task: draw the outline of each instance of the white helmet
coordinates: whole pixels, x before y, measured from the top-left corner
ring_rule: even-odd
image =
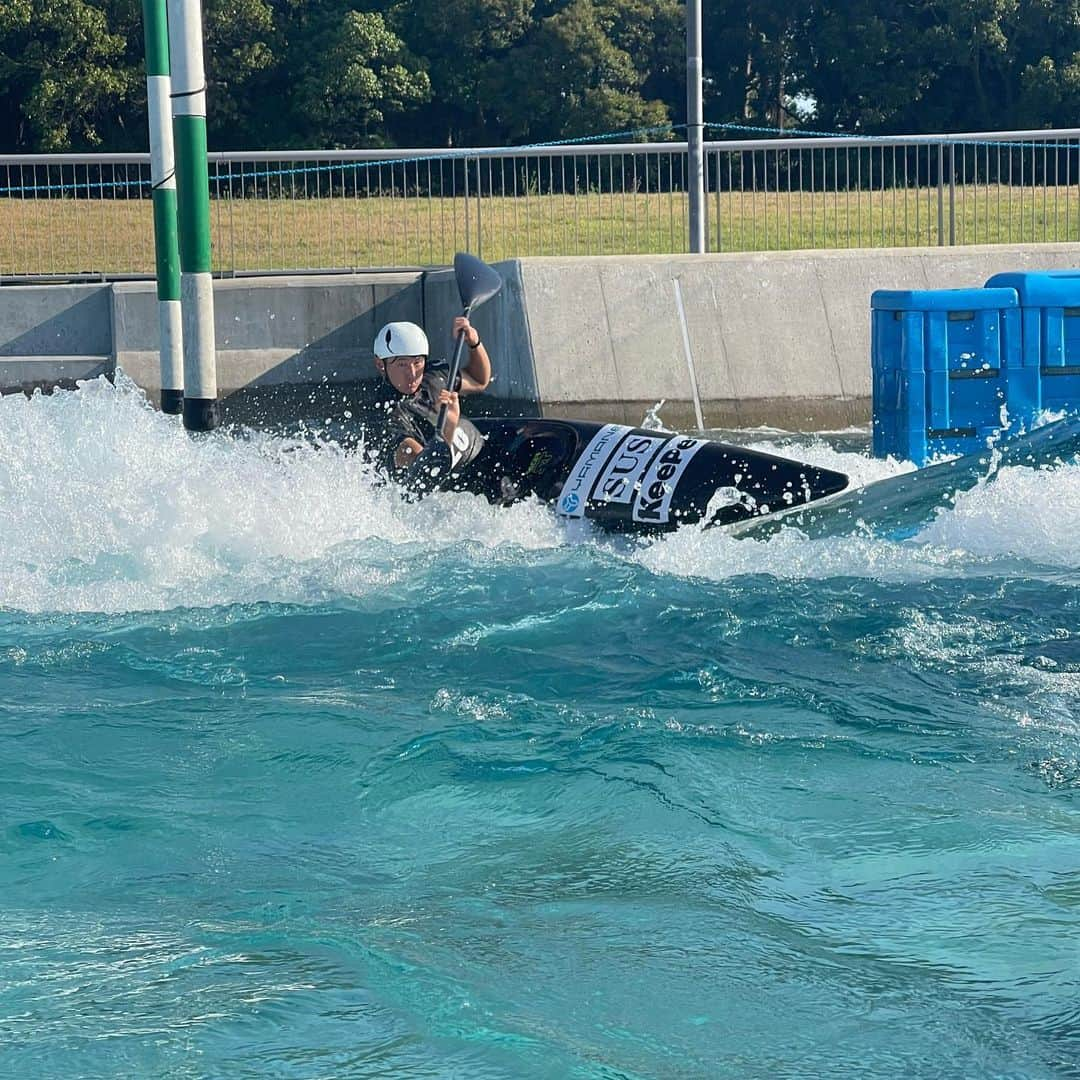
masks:
[[[398,356],[429,356],[429,345],[427,337],[422,328],[411,322],[389,322],[377,334],[374,344],[375,357],[385,360]]]

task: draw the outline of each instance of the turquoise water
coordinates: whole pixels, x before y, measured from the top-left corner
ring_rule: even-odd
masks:
[[[895,543],[859,534],[811,542],[789,529],[764,542],[690,530],[644,545],[568,528],[536,505],[498,511],[459,495],[405,507],[353,455],[266,436],[190,440],[125,385],[94,384],[48,398],[0,400],[0,1076],[477,1077],[1078,1076],[1080,1065],[1080,468],[1014,469],[948,505],[915,538]],[[835,442],[809,440],[802,455],[867,479],[899,471]],[[746,438],[782,451],[790,441],[759,432]]]

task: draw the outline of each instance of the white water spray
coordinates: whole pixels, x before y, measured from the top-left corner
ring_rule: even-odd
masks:
[[[628,560],[656,573],[716,579],[759,573],[811,579],[848,575],[901,581],[1000,572],[1031,572],[1032,567],[1080,568],[1080,465],[1047,470],[1005,468],[995,480],[961,496],[913,541],[899,543],[858,535],[810,541],[790,527],[768,540],[736,539],[718,530],[687,528],[653,541],[612,538],[580,523],[566,524],[534,500],[505,510],[466,494],[441,495],[410,505],[379,478],[364,456],[331,443],[253,433],[241,438],[220,432],[192,438],[174,421],[151,407],[134,383],[121,376],[115,386],[103,379],[86,382],[76,391],[0,398],[0,607],[26,611],[129,611],[253,602],[316,603],[336,595],[363,595],[426,569],[432,553],[454,551],[474,565],[478,583],[501,565],[526,560],[529,552],[560,548],[592,574],[596,557]],[[793,447],[764,441],[755,445],[849,473],[859,484],[911,467],[836,450],[823,440]]]

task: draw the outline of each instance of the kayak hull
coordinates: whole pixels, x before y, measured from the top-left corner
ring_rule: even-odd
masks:
[[[613,424],[541,418],[481,418],[473,421],[485,439],[484,451],[465,468],[450,475],[449,489],[471,491],[501,505],[533,496],[553,505],[555,512],[566,519],[587,519],[608,530],[648,533],[670,531],[684,524],[727,525],[790,510],[846,490],[849,480],[844,474],[733,445],[674,433]]]

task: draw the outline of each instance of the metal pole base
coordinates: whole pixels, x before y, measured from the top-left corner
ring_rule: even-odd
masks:
[[[171,415],[179,415],[183,412],[184,394],[182,390],[170,389],[162,389],[160,394],[161,402],[161,411],[166,414]]]
[[[183,398],[183,423],[186,430],[198,432],[210,431],[216,429],[220,423],[219,405],[217,399],[201,399],[187,397]]]

